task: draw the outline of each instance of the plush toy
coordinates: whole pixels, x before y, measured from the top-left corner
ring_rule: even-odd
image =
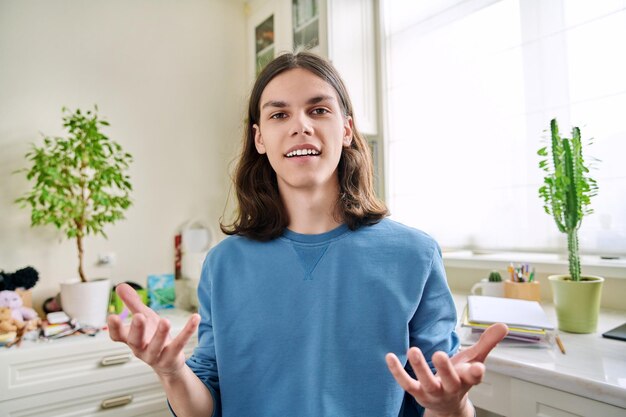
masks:
[[[11,313],[13,318],[21,322],[25,322],[34,319],[39,318],[36,312],[33,308],[24,307],[21,297],[14,291],[6,290],[0,292],[0,307],[7,307],[11,309]]]
[[[2,271],[0,271],[0,291],[5,290],[14,290],[18,288],[30,289],[35,285],[39,278],[38,272],[32,267],[30,266],[20,269],[13,273]]]
[[[16,332],[19,329],[24,326],[24,323],[18,321],[12,317],[12,313],[10,308],[6,307],[0,307],[0,333]]]

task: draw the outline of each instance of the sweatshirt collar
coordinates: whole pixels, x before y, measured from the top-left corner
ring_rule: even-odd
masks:
[[[342,235],[349,230],[348,226],[345,224],[343,224],[327,232],[319,234],[305,234],[297,233],[286,228],[282,236],[284,238],[298,243],[311,244],[317,244],[327,242],[336,238]]]

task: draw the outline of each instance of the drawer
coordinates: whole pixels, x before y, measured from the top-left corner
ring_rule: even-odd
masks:
[[[477,407],[497,413],[505,416],[509,414],[511,390],[510,391],[511,378],[495,373],[487,371],[484,376],[483,381],[478,385],[473,387],[469,392],[470,399]]]
[[[511,417],[578,417],[583,416],[622,417],[626,417],[626,409],[604,403],[591,399],[532,383],[515,379],[511,380],[511,388],[515,394],[512,399],[511,406]],[[591,391],[589,395],[594,395]]]
[[[94,338],[85,337],[79,341],[61,340],[48,343],[35,344],[26,348],[13,349],[0,355],[0,401],[24,397],[62,389],[71,389],[77,387],[106,381],[123,379],[127,376],[153,376],[153,369],[135,357],[127,346],[110,340],[105,332]],[[194,337],[185,348],[186,356],[190,355],[197,341]]]
[[[142,377],[122,378],[118,381],[110,381],[89,386],[85,385],[78,387],[65,389],[3,402],[0,402],[0,417],[137,417],[142,416],[149,417],[170,417],[171,415],[167,406],[165,394],[155,375],[147,375]]]

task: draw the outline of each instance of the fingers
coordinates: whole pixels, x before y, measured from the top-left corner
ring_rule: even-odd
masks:
[[[110,337],[113,341],[122,342],[126,343],[126,338],[127,332],[123,325],[122,321],[119,316],[115,315],[108,315],[107,321],[109,332]]]
[[[387,365],[391,373],[396,381],[403,389],[409,393],[414,396],[418,395],[420,390],[420,386],[419,382],[412,378],[406,371],[395,354],[389,352],[386,356]]]
[[[442,390],[442,386],[438,378],[434,376],[421,351],[415,347],[411,347],[407,354],[409,361],[416,375],[417,380],[413,379],[406,371],[398,359],[397,356],[391,353],[387,354],[386,359],[390,371],[400,386],[411,395],[418,398],[426,393],[430,394],[434,394]]]
[[[166,348],[168,354],[172,352],[176,352],[177,353],[183,350],[183,349],[196,330],[200,321],[200,316],[197,314],[193,314],[189,319],[184,327],[181,331]]]
[[[483,362],[491,351],[508,333],[508,327],[502,323],[497,323],[490,326],[484,331],[479,340],[475,344],[456,355],[452,359],[452,363],[457,364],[464,362]]]
[[[416,347],[411,347],[408,352],[407,356],[418,380],[423,389],[429,392],[433,392],[441,389],[441,385],[437,378],[433,374],[420,349]]]
[[[122,300],[124,304],[128,307],[133,314],[140,313],[146,314],[148,316],[155,314],[151,309],[144,304],[139,296],[135,290],[129,285],[125,283],[123,283],[116,286],[115,290],[118,295]]]
[[[157,361],[165,347],[168,339],[171,326],[167,319],[161,319],[158,324],[155,332],[151,340],[147,346],[145,355],[144,360],[148,363],[152,363]]]
[[[126,338],[126,343],[134,350],[140,351],[145,349],[148,342],[148,338],[146,334],[146,319],[144,315],[139,313],[134,315]]]
[[[484,376],[485,371],[485,367],[483,363],[477,362],[472,363],[464,363],[457,366],[456,370],[462,382],[468,386],[477,385],[481,383]]]
[[[448,392],[457,392],[462,386],[464,382],[457,372],[448,355],[440,351],[433,354],[432,360],[437,370],[437,376],[439,377],[444,390]]]

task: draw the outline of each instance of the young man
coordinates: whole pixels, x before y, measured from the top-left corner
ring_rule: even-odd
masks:
[[[153,367],[164,387],[172,409],[177,416],[415,416],[474,416],[466,392],[484,376],[484,358],[506,333],[506,325],[493,325],[475,346],[457,354],[456,311],[447,285],[439,246],[425,233],[386,219],[387,210],[373,193],[371,160],[367,143],[357,130],[349,96],[333,65],[315,55],[305,52],[279,56],[260,73],[250,97],[246,135],[234,180],[239,207],[234,223],[221,227],[230,236],[214,248],[206,258],[199,287],[200,316],[194,314],[177,338],[169,339],[169,323],[141,304],[131,288],[118,285],[118,293],[134,314],[131,326],[123,326],[117,315],[109,318],[111,339],[127,343],[137,356]],[[192,357],[186,361],[181,349],[199,325],[199,343]]]

